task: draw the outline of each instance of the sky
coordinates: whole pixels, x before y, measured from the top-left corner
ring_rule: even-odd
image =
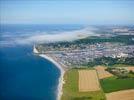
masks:
[[[91,25],[102,24],[134,24],[134,0],[0,0],[0,23],[3,24],[87,24]]]

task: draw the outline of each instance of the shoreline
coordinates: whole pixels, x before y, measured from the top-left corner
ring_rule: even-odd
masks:
[[[56,100],[60,100],[63,93],[62,89],[64,82],[64,75],[65,71],[64,70],[59,63],[58,64],[55,60],[48,56],[44,54],[39,54],[39,56],[46,59],[51,62],[60,70],[60,74],[58,86],[57,91],[58,91],[57,98]]]
[[[62,89],[64,82],[64,75],[65,71],[62,66],[61,64],[60,64],[55,60],[51,57],[47,55],[43,54],[40,54],[39,53],[37,49],[36,49],[34,45],[33,51],[35,54],[39,54],[40,58],[41,57],[44,58],[49,61],[53,63],[60,71],[60,76],[58,81],[58,85],[57,92],[58,92],[57,95],[56,100],[60,100],[63,93]]]

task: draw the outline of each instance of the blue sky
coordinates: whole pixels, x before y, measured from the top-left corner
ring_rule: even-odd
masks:
[[[6,24],[134,24],[134,0],[0,0],[0,14],[1,12],[0,18],[0,22]]]

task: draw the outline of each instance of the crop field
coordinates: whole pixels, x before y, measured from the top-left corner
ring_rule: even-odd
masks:
[[[123,68],[129,71],[134,71],[134,67],[120,67],[118,68]]]
[[[100,90],[100,87],[97,75],[96,70],[81,70],[77,71],[79,72],[79,91],[82,92],[92,91],[96,91]]]
[[[107,93],[106,96],[107,100],[134,100],[134,89],[129,89],[131,90],[124,90],[115,92]]]
[[[61,100],[106,100],[105,97],[105,95],[102,90],[96,91],[80,92],[79,91],[79,71],[81,71],[84,69],[73,69],[69,70],[65,73],[64,78],[65,84],[63,86],[63,94]],[[86,71],[90,71],[89,69]],[[92,69],[91,71],[93,71]],[[93,73],[95,73],[94,71]],[[92,81],[91,79],[90,81]],[[97,87],[98,89],[98,86]]]
[[[95,68],[98,74],[99,79],[102,79],[113,76],[112,74],[107,71],[105,71],[106,67],[100,66],[99,66],[95,67]]]
[[[124,78],[120,78],[117,76],[113,74],[112,74],[105,70],[106,68],[107,67],[99,66],[98,67],[86,68],[79,68],[71,69],[65,72],[64,79],[65,83],[63,86],[63,94],[61,100],[134,100],[133,98],[134,94],[134,78],[130,77]],[[134,67],[129,66],[125,65],[123,65],[127,67],[122,67],[128,70],[133,70],[134,68]]]
[[[104,92],[106,93],[110,93],[111,92],[123,90],[130,89],[134,89],[134,79],[133,78],[119,79],[116,77],[114,76],[112,77],[100,80],[101,86]]]

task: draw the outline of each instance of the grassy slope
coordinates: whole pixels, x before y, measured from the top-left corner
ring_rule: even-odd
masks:
[[[105,100],[105,97],[103,92],[102,91],[90,92],[78,92],[78,69],[72,69],[66,72],[64,77],[65,83],[63,86],[63,91],[62,100]]]
[[[115,77],[112,77],[108,78],[100,80],[101,85],[105,93],[107,93],[121,90],[130,89],[134,89],[134,79],[130,78],[124,79],[118,79]]]

